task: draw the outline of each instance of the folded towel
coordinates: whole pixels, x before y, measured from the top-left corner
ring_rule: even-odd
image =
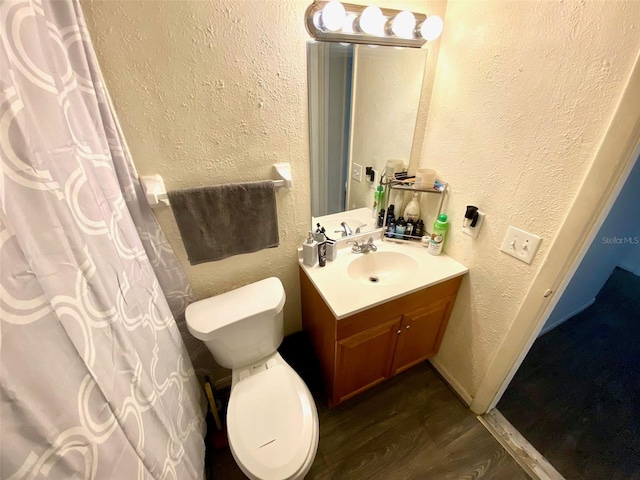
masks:
[[[255,252],[265,248],[277,247],[279,242],[274,182],[270,181],[263,181],[239,184],[232,184],[168,192],[168,197],[186,249],[190,263],[194,265],[206,262],[220,260],[234,255]]]

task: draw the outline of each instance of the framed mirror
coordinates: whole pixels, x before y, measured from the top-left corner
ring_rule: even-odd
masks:
[[[424,75],[428,50],[422,49],[316,42],[307,42],[312,213],[314,226],[319,217],[330,219],[343,212],[348,212],[353,222],[374,227],[372,211],[374,193],[388,160],[401,160],[410,171],[415,171],[420,153],[414,146],[417,115],[426,115],[425,94]],[[373,174],[373,179],[367,173],[367,166]],[[343,214],[335,218],[346,218]]]

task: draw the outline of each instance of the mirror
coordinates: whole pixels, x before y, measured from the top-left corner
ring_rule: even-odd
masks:
[[[415,170],[420,152],[414,151],[414,135],[418,113],[426,115],[425,106],[420,104],[424,89],[423,82],[427,56],[427,49],[404,48],[319,42],[307,42],[312,212],[315,226],[316,218],[348,211],[354,222],[366,223],[371,227],[375,224],[372,212],[374,192],[388,160],[401,160],[410,171]],[[373,182],[366,174],[366,167],[371,167],[376,174]],[[359,172],[354,179],[353,171]]]

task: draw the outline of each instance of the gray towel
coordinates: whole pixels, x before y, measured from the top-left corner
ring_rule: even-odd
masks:
[[[169,200],[182,237],[189,260],[192,265],[219,260],[235,255],[254,252],[266,248],[277,247],[279,242],[274,182],[270,181],[262,181],[239,184],[232,184],[168,192]]]

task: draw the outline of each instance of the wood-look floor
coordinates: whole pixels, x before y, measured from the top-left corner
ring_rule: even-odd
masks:
[[[640,277],[620,269],[616,269],[597,297],[592,306],[538,339],[534,344],[498,405],[498,410],[562,475],[571,480],[640,480],[640,314],[638,308],[640,301]]]
[[[422,363],[353,399],[330,410],[326,406],[326,402],[317,395],[317,402],[320,426],[320,439],[316,459],[306,479],[384,479],[396,480],[411,479],[432,480],[463,479],[493,479],[516,480],[529,478],[525,473],[476,418],[474,414],[463,405],[427,363]],[[217,450],[208,449],[209,479],[233,480],[246,478],[236,465],[228,449]]]

